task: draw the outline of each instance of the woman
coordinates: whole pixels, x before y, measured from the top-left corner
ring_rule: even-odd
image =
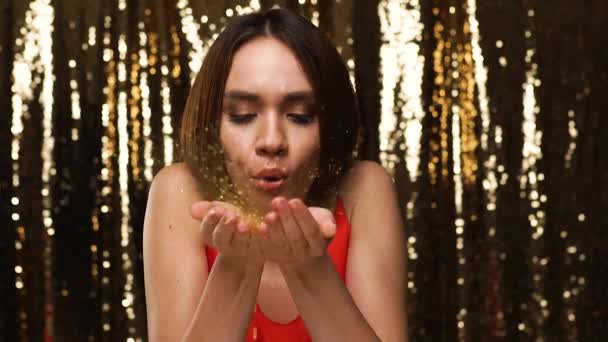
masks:
[[[346,68],[332,44],[306,19],[282,8],[235,18],[222,32],[209,50],[187,100],[180,135],[183,162],[166,167],[157,174],[151,186],[144,225],[144,267],[149,337],[150,341],[401,341],[406,340],[405,273],[404,231],[392,178],[381,166],[373,162],[353,160],[359,122],[355,98]]]

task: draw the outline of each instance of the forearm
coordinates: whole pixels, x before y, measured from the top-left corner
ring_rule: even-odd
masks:
[[[282,271],[294,301],[301,315],[305,322],[312,340],[317,341],[381,341],[357,307],[339,275],[328,256],[321,258],[313,264],[300,268],[282,267]]]
[[[245,338],[248,326],[250,322],[257,296],[263,265],[258,265],[245,268],[236,267],[228,260],[219,254],[210,273],[204,290],[190,325],[182,341],[186,342],[193,341],[235,341],[242,342]]]

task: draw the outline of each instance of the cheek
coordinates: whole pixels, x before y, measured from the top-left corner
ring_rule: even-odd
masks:
[[[317,133],[311,137],[309,136],[305,145],[306,147],[303,152],[304,158],[305,158],[305,162],[309,168],[317,168],[319,163],[321,154],[320,138]],[[300,141],[305,141],[304,139]]]
[[[317,163],[320,158],[321,151],[320,144],[318,141],[315,141],[308,153],[311,160],[313,160]]]
[[[226,147],[230,144],[230,139],[231,133],[229,128],[225,123],[223,119],[220,122],[219,134],[219,138],[221,146],[223,146],[225,151]]]
[[[237,131],[231,128],[227,125],[224,129],[220,129],[220,141],[224,154],[224,161],[217,161],[225,164],[228,171],[233,179],[243,170],[245,161],[248,157],[248,153],[247,144],[243,144],[245,138],[241,131]]]
[[[238,154],[239,143],[236,138],[238,136],[237,132],[236,132],[227,125],[226,126],[222,125],[223,126],[220,130],[220,143],[226,156],[225,157],[230,159],[234,159]]]
[[[313,152],[316,158],[317,162],[320,160],[321,150],[321,138],[320,129],[317,125],[317,132],[314,141],[314,152]]]
[[[235,158],[235,149],[236,145],[233,138],[234,136],[230,130],[223,127],[220,130],[219,138],[221,146],[224,156],[224,161],[216,161],[219,162],[224,162],[230,171],[232,162]]]

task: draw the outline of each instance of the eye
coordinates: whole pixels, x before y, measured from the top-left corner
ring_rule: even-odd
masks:
[[[252,121],[256,114],[248,113],[250,114],[241,114],[227,113],[230,122],[237,124],[244,124],[249,122]]]
[[[298,124],[303,125],[307,125],[313,123],[315,119],[315,115],[313,114],[302,114],[290,113],[286,115],[292,119],[292,120]]]

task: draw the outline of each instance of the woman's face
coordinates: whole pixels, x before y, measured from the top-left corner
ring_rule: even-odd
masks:
[[[271,199],[277,196],[283,196],[289,198],[305,198],[318,168],[320,149],[320,132],[317,105],[314,96],[313,89],[295,56],[287,46],[274,38],[265,37],[255,39],[245,44],[235,53],[225,89],[220,125],[220,140],[226,154],[226,164],[229,175],[250,208],[264,212],[269,211]]]

